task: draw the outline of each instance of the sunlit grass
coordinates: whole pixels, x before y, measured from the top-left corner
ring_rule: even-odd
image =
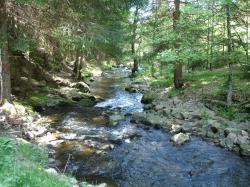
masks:
[[[0,186],[3,187],[64,187],[68,187],[72,186],[70,179],[65,176],[61,175],[49,174],[43,169],[46,164],[48,160],[47,154],[44,150],[40,148],[35,145],[29,144],[21,144],[10,138],[5,136],[0,136]]]
[[[226,94],[226,90],[227,90],[226,86],[227,78],[227,68],[222,68],[220,69],[216,69],[211,71],[207,70],[203,71],[195,71],[191,73],[185,73],[184,76],[184,81],[189,84],[189,87],[185,90],[189,93],[190,92],[198,92],[203,91],[202,95],[207,96],[215,96],[219,97]],[[248,80],[244,78],[244,73],[237,67],[236,66],[233,70],[233,86],[234,94],[240,96],[238,97],[243,97],[246,99],[250,94],[249,80]]]

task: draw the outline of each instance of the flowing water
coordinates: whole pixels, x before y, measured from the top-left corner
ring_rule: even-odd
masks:
[[[56,145],[56,159],[59,161],[62,168],[66,165],[67,172],[71,173],[79,179],[94,183],[106,183],[112,187],[116,186],[131,187],[161,187],[176,186],[185,187],[192,186],[227,187],[240,186],[245,187],[250,186],[250,165],[249,160],[246,160],[228,151],[209,144],[197,137],[192,137],[191,141],[182,146],[174,146],[170,141],[170,134],[162,131],[145,126],[142,124],[134,124],[130,122],[131,117],[131,113],[143,111],[143,106],[140,102],[143,94],[135,93],[128,93],[121,88],[121,84],[126,82],[128,73],[125,69],[116,69],[106,73],[92,84],[92,92],[105,100],[91,107],[82,107],[77,105],[64,107],[55,111],[51,112],[50,116],[58,115],[60,120],[55,123],[54,128],[60,132],[61,141]],[[114,113],[118,115],[125,114],[124,120],[115,126],[108,125],[108,116]]]

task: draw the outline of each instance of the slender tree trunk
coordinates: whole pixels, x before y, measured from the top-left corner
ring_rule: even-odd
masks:
[[[138,72],[139,68],[139,63],[137,57],[135,45],[136,43],[136,35],[138,20],[139,8],[137,5],[136,8],[134,15],[134,19],[132,27],[132,35],[131,48],[133,59],[133,65],[132,72],[132,76],[135,76],[135,73]]]
[[[73,77],[77,77],[77,73],[79,62],[79,54],[80,56],[79,51],[76,51],[74,65],[73,73]]]
[[[213,53],[214,36],[214,2],[212,2],[212,8],[211,6],[212,12],[211,27],[211,37],[210,52],[210,59],[209,66],[209,70],[212,71],[212,67]]]
[[[81,71],[83,67],[84,60],[84,56],[82,55],[81,56],[78,64],[76,78],[78,80],[82,79],[81,78]]]
[[[224,21],[223,26],[223,38],[226,37],[226,24]],[[223,39],[223,54],[225,57],[225,42]]]
[[[1,51],[0,62],[1,68],[0,66],[1,72],[1,89],[0,104],[2,104],[6,101],[11,102],[11,86],[10,67],[9,59],[8,40],[8,17],[7,4],[5,0],[1,0],[0,3],[0,47]]]
[[[174,84],[176,89],[178,89],[182,88],[183,84],[182,77],[182,64],[181,62],[177,62],[175,63],[174,72]],[[180,18],[180,0],[174,0],[175,10],[175,12],[173,14],[173,28],[176,33],[180,32],[179,31],[177,24]],[[177,51],[180,48],[179,39],[176,40],[175,47]]]
[[[210,61],[209,63],[210,59],[209,50],[210,52],[209,48],[210,50],[210,18],[208,18],[208,26],[207,41],[207,56],[208,54],[207,63],[207,69],[209,69],[209,65]]]
[[[156,33],[157,21],[158,14],[157,5],[157,0],[153,0],[152,3],[152,9],[154,14],[154,18],[153,31],[153,40],[155,40]],[[156,73],[155,63],[153,62],[151,62],[151,77],[155,78],[155,71]]]
[[[226,11],[227,23],[227,36],[228,41],[227,43],[228,51],[228,55],[229,57],[232,51],[232,43],[231,26],[231,16],[230,7],[231,3],[227,3],[225,7]],[[227,105],[229,108],[232,104],[233,87],[232,82],[232,65],[230,61],[228,63],[228,79],[227,84],[228,82],[227,100]]]
[[[246,54],[247,62],[249,59],[249,41],[248,43],[249,39],[249,15],[247,15],[246,22]]]

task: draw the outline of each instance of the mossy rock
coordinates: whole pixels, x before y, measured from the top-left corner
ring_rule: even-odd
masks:
[[[46,95],[42,94],[38,94],[34,95],[30,97],[26,100],[27,105],[34,107],[32,108],[40,107],[42,108],[46,106],[48,99],[48,97]]]
[[[250,157],[250,144],[241,144],[240,147],[240,152],[243,156],[247,156]]]
[[[149,92],[147,92],[144,94],[141,102],[145,104],[150,104],[151,103],[158,97],[156,93],[151,91]]]
[[[89,98],[85,98],[80,101],[79,102],[80,105],[84,107],[89,107],[94,106],[96,102],[95,101],[95,100]]]

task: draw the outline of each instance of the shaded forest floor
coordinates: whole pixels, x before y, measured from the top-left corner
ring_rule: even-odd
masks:
[[[200,71],[189,73],[184,75],[184,82],[188,85],[181,95],[180,94],[181,98],[188,100],[189,99],[202,99],[206,106],[216,111],[220,115],[231,120],[235,119],[241,121],[239,120],[249,119],[250,105],[250,79],[245,76],[245,75],[239,67],[234,67],[233,74],[233,103],[234,103],[233,107],[227,110],[225,109],[226,105],[225,100],[226,102],[227,86],[227,68],[222,68],[211,71]]]

